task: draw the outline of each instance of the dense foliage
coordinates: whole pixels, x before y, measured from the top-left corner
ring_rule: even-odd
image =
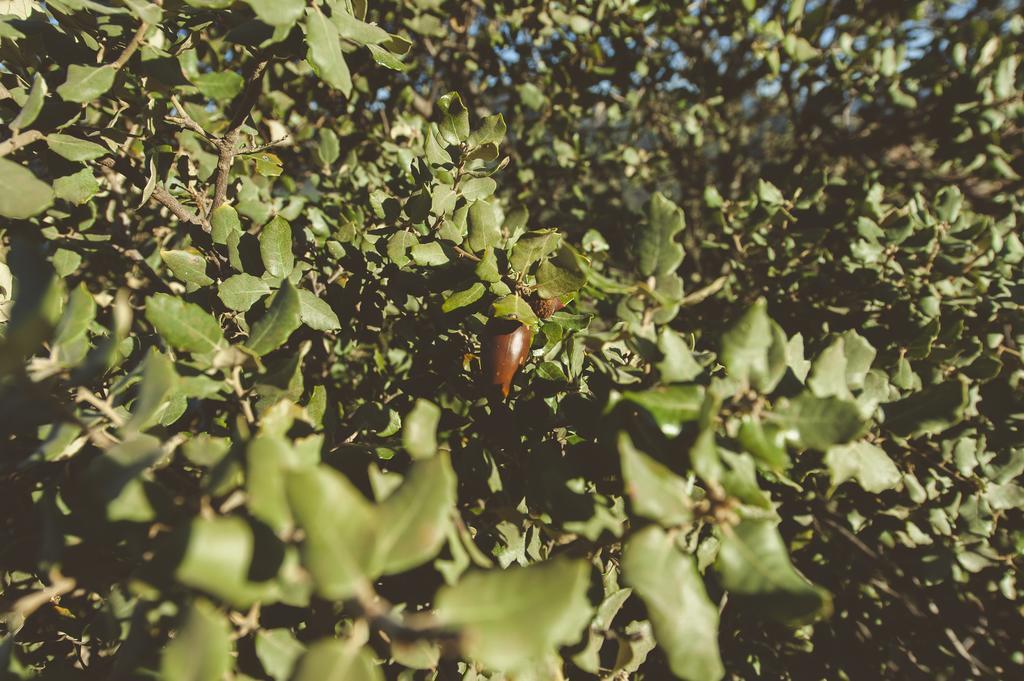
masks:
[[[1020,1],[748,0],[534,2],[310,0],[0,0],[0,590],[0,671],[15,678],[212,680],[235,679],[910,679],[1019,678],[1024,671],[1024,603],[1017,573],[1024,555],[1023,315],[1024,123]],[[532,350],[505,400],[480,371],[489,321],[509,317],[532,328]]]

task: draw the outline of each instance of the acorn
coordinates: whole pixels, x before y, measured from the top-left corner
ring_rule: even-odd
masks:
[[[533,308],[540,319],[545,320],[549,318],[557,311],[565,307],[565,303],[558,298],[551,298],[543,299],[539,297],[530,301]]]
[[[508,397],[514,376],[528,358],[533,335],[530,327],[514,319],[502,318],[495,318],[490,320],[485,328],[481,343],[481,354],[484,379],[488,386],[499,386],[504,397]]]

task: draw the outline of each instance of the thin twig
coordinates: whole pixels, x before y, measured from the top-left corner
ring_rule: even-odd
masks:
[[[367,588],[364,593],[360,593],[347,604],[367,621],[372,627],[383,634],[390,640],[409,642],[420,640],[430,640],[442,643],[455,643],[459,637],[459,631],[427,621],[431,618],[423,617],[405,618],[401,620],[395,619],[391,614],[391,605]],[[425,620],[423,624],[417,623],[416,619]]]
[[[710,297],[720,291],[728,281],[728,275],[723,275],[714,280],[709,284],[685,296],[679,303],[683,306],[688,306],[695,305]]]
[[[210,207],[211,213],[225,202],[231,169],[237,152],[237,145],[241,128],[258,99],[263,76],[269,63],[269,57],[255,62],[249,74],[242,94],[235,105],[228,128],[217,142],[219,152],[215,180],[214,197]]]
[[[249,147],[245,147],[237,151],[236,155],[243,155],[257,153],[278,145],[290,139],[292,135],[286,135],[270,142],[258,145],[254,145]]]
[[[44,139],[45,135],[36,130],[29,130],[20,133],[3,142],[0,142],[0,157],[3,157],[11,153],[36,141]]]
[[[151,197],[166,207],[173,214],[184,222],[198,226],[205,232],[209,233],[211,228],[207,218],[192,212],[182,204],[162,185],[157,184],[152,193]],[[126,161],[120,159],[104,158],[96,161],[101,165],[117,171],[139,187],[145,187],[146,180],[139,171]]]
[[[116,412],[109,401],[103,400],[87,388],[80,386],[77,391],[76,398],[78,402],[85,402],[96,408],[102,414],[108,418],[115,426],[120,427],[124,425],[124,419],[121,414]]]
[[[50,576],[52,584],[44,588],[22,597],[15,602],[10,612],[4,616],[3,620],[10,623],[12,617],[19,618],[23,621],[26,619],[40,607],[46,603],[51,602],[74,589],[76,585],[75,579],[61,575],[58,571],[54,570]]]
[[[176,95],[170,98],[175,109],[179,114],[179,116],[167,116],[164,118],[168,121],[189,129],[197,133],[205,139],[212,141],[211,135],[196,121],[190,115],[180,101]]]
[[[239,399],[242,408],[243,414],[249,424],[255,424],[256,420],[245,391],[241,382],[241,366],[234,366],[231,377],[228,383],[232,388]]]
[[[129,60],[139,48],[150,26],[147,22],[142,21],[129,43],[121,54],[112,64],[115,70],[120,70]]]
[[[471,260],[476,262],[480,262],[481,258],[470,252],[463,249],[459,246],[455,245],[454,248],[455,252],[460,256]]]

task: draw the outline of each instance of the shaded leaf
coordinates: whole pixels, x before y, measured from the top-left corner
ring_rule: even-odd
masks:
[[[404,420],[402,435],[403,446],[413,459],[420,459],[433,456],[437,450],[436,430],[441,416],[441,411],[435,404],[423,399],[417,399],[413,408]]]
[[[340,320],[327,302],[308,290],[300,289],[298,293],[300,308],[300,318],[302,322],[313,329],[327,332],[334,331],[341,328]]]
[[[897,401],[884,404],[885,420],[883,427],[902,437],[913,437],[941,432],[961,421],[968,403],[968,380],[961,375],[956,379],[931,386]]]
[[[231,628],[226,616],[218,612],[209,604],[200,600],[192,606],[184,626],[162,652],[160,678],[166,681],[221,681],[232,667],[232,654],[234,646],[230,637]]]
[[[260,232],[259,237],[260,254],[267,273],[276,279],[281,279],[287,277],[294,267],[294,256],[292,250],[292,232],[290,224],[280,216],[276,217],[264,226]]]
[[[671,201],[660,193],[655,193],[651,200],[647,221],[638,226],[635,245],[638,272],[645,277],[663,275],[673,272],[682,262],[684,255],[683,247],[675,239],[676,235],[684,229],[685,222],[682,210]]]
[[[382,681],[384,677],[374,661],[373,656],[366,647],[361,646],[353,640],[343,641],[332,639],[324,639],[312,644],[300,659],[289,681]]]
[[[885,451],[865,441],[832,447],[827,451],[824,460],[831,474],[833,488],[848,480],[855,479],[864,490],[874,493],[878,493],[884,490],[898,488],[902,481],[902,475]]]
[[[764,616],[790,623],[805,622],[831,610],[831,602],[828,593],[808,582],[792,565],[784,543],[773,523],[761,520],[743,520],[736,526],[724,531],[716,566],[724,587],[738,602]]]
[[[54,193],[50,186],[40,180],[28,169],[6,159],[0,158],[0,216],[15,219],[27,219],[45,210],[52,205]]]
[[[309,58],[316,69],[319,77],[347,97],[351,94],[352,84],[350,72],[342,53],[337,29],[317,7],[306,7],[306,19],[305,24],[307,41],[309,45]]]
[[[68,67],[68,73],[65,82],[57,88],[57,93],[66,101],[80,103],[90,102],[108,91],[113,85],[117,71],[112,65],[88,66],[73,64]]]
[[[654,629],[655,638],[666,654],[673,673],[680,678],[692,681],[718,681],[725,673],[718,647],[718,610],[708,597],[692,556],[681,554],[672,537],[657,527],[648,527],[630,538],[623,551],[622,566],[623,576],[645,603]]]
[[[436,597],[436,609],[439,620],[445,624],[461,627],[464,632],[463,647],[467,654],[487,667],[498,670],[520,669],[537,662],[545,655],[553,652],[560,646],[578,641],[590,619],[591,610],[586,598],[590,569],[586,562],[559,558],[545,561],[531,566],[469,573],[454,586],[441,588]]]
[[[263,316],[253,324],[252,331],[246,345],[251,351],[260,356],[267,354],[284,344],[301,323],[299,295],[294,288],[286,278]]]
[[[304,530],[305,536],[302,546],[303,563],[312,576],[318,593],[326,599],[350,598],[368,585],[374,556],[373,545],[376,522],[372,508],[365,498],[343,475],[323,465],[315,468],[294,470],[287,475],[286,486],[289,503],[296,522]]]
[[[226,344],[221,328],[217,320],[197,305],[168,294],[158,293],[147,299],[145,317],[170,346],[178,350],[196,353],[209,353]]]
[[[256,302],[271,292],[271,288],[265,280],[246,273],[230,276],[218,288],[218,296],[228,309],[243,312],[247,311]]]
[[[619,448],[623,481],[625,489],[635,513],[666,526],[679,526],[692,520],[692,504],[689,486],[686,482],[664,465],[637,449],[624,431],[619,436]]]
[[[375,573],[392,574],[402,572],[422,564],[435,556],[444,543],[456,498],[456,480],[446,451],[414,463],[401,486],[379,506],[378,529],[375,546]]]

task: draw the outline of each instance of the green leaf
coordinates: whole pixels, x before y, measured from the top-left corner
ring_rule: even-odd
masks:
[[[281,436],[264,432],[251,440],[248,445],[246,453],[247,468],[246,489],[249,510],[254,517],[264,522],[276,532],[281,533],[291,529],[292,519],[285,486],[285,477],[289,469],[299,464],[299,458],[288,440]]]
[[[803,623],[831,611],[831,600],[827,592],[812,584],[794,568],[790,561],[784,542],[772,522],[760,520],[743,520],[737,526],[724,530],[716,566],[721,577],[723,586],[737,602],[763,616],[794,624]]]
[[[267,273],[276,279],[282,279],[290,275],[294,267],[294,255],[292,251],[292,230],[290,225],[282,216],[277,216],[263,227],[259,235],[259,243],[261,258]]]
[[[50,186],[36,178],[34,174],[26,168],[6,159],[0,158],[0,216],[15,219],[27,219],[49,208],[53,204],[54,193]]]
[[[54,345],[59,346],[70,343],[84,335],[94,320],[96,307],[94,298],[83,283],[70,292],[69,298],[54,333]]]
[[[410,248],[418,243],[417,238],[412,233],[403,231],[394,234],[388,239],[386,251],[389,259],[399,267],[403,267],[411,261],[407,254]]]
[[[692,381],[703,372],[703,368],[694,358],[689,346],[679,334],[666,326],[659,332],[658,347],[665,357],[657,366],[661,374],[662,381],[668,383]]]
[[[791,0],[787,12],[786,19],[786,23],[791,25],[801,20],[804,13],[805,0]]]
[[[283,172],[283,163],[278,155],[265,151],[250,155],[248,158],[255,160],[255,169],[258,174],[265,177],[275,177],[280,176]]]
[[[45,98],[48,93],[48,86],[42,74],[38,72],[34,74],[32,86],[29,95],[17,116],[7,125],[12,131],[16,131],[24,129],[31,125],[36,119],[43,106]]]
[[[243,312],[247,311],[256,302],[271,292],[271,288],[265,280],[246,273],[230,276],[218,288],[218,296],[228,309]]]
[[[782,41],[783,48],[790,57],[798,62],[806,62],[818,56],[818,50],[808,41],[805,38],[791,34],[787,34]]]
[[[752,417],[744,419],[741,423],[737,437],[738,441],[745,450],[764,463],[774,471],[785,471],[791,466],[790,458],[785,448],[785,433],[775,424],[762,422]]]
[[[497,257],[493,248],[485,248],[482,253],[480,262],[475,266],[475,274],[481,281],[491,283],[499,282],[501,279],[501,275],[498,269]]]
[[[303,15],[305,7],[303,0],[245,0],[252,8],[257,17],[266,24],[277,27],[292,27]]]
[[[239,74],[232,71],[206,72],[193,79],[194,84],[205,97],[220,102],[228,102],[240,93],[245,83],[244,78]]]
[[[296,522],[304,531],[305,537],[302,546],[303,564],[312,576],[318,593],[323,597],[334,600],[351,597],[368,586],[374,554],[373,547],[376,525],[373,509],[365,498],[343,475],[332,469],[322,465],[315,468],[295,470],[287,475],[286,486],[289,503]]]
[[[471,146],[481,146],[487,144],[500,144],[506,135],[507,127],[503,117],[500,113],[485,117],[481,122],[480,126],[477,130],[473,131],[469,138],[469,142]]]
[[[158,411],[164,406],[176,386],[178,378],[173,362],[165,355],[152,347],[143,363],[141,387],[133,408],[132,418],[125,424],[128,430],[143,431],[153,424],[159,415]]]
[[[233,233],[241,234],[242,229],[238,214],[234,207],[228,204],[223,204],[213,211],[210,216],[211,230],[211,235],[214,242],[221,244],[227,244],[229,235]]]
[[[319,132],[319,143],[317,147],[317,154],[322,165],[330,167],[337,160],[340,155],[340,141],[336,132],[330,128],[321,128]]]
[[[744,383],[757,383],[769,373],[769,350],[772,344],[771,321],[767,313],[767,301],[761,297],[744,314],[722,337],[720,359],[730,376]]]
[[[876,350],[867,340],[851,329],[843,334],[844,351],[846,356],[846,378],[849,388],[858,390],[864,387],[864,382],[876,356]]]
[[[294,674],[290,677],[290,681],[383,681],[384,677],[368,649],[360,645],[353,640],[341,641],[334,639],[323,639],[311,645],[299,661]]]
[[[159,461],[163,454],[159,439],[148,435],[134,435],[108,449],[90,462],[84,477],[85,487],[89,495],[103,507],[106,519],[110,521],[149,522],[156,516],[148,495],[144,480],[150,477],[148,470]]]
[[[442,115],[441,120],[438,124],[438,129],[442,137],[448,144],[457,145],[467,140],[470,134],[469,115],[468,109],[464,105],[459,94],[455,92],[449,92],[438,99],[438,107]]]
[[[403,63],[400,59],[390,52],[376,45],[370,44],[366,46],[374,60],[377,64],[396,71],[405,72],[413,66]]]
[[[296,639],[289,629],[260,629],[255,632],[254,639],[254,646],[256,654],[265,672],[273,679],[282,681],[288,679],[298,660],[306,652],[306,647]]]
[[[204,601],[197,601],[192,606],[184,626],[163,650],[161,661],[160,678],[164,681],[221,681],[233,666],[233,645],[230,634],[231,627],[226,617]]]
[[[319,77],[329,85],[337,89],[346,97],[350,96],[352,88],[351,74],[341,51],[340,40],[337,28],[320,10],[317,6],[307,7],[305,25],[307,40],[309,47],[309,59],[315,68]]]
[[[517,272],[525,273],[531,265],[557,250],[561,246],[562,240],[561,234],[553,229],[545,231],[533,232],[521,238],[516,243],[511,252],[509,259],[510,264]]]
[[[989,484],[984,493],[984,498],[990,505],[994,511],[1004,511],[1012,509],[1024,509],[1024,487],[1012,482],[1000,484]]]
[[[691,384],[686,385],[661,386],[644,391],[625,391],[622,396],[623,400],[632,402],[648,411],[665,435],[672,437],[679,434],[683,423],[695,421],[700,417],[704,401],[704,390],[702,386]]]
[[[495,317],[515,319],[534,328],[539,325],[539,320],[530,305],[522,298],[515,294],[505,296],[497,301],[493,304],[494,313]]]
[[[462,182],[459,188],[462,195],[467,201],[472,202],[486,199],[494,194],[497,187],[496,181],[489,177],[480,177],[476,178],[471,178]],[[472,212],[470,216],[472,221]]]
[[[568,383],[569,379],[565,372],[559,364],[550,361],[546,361],[539,364],[535,370],[538,377],[545,380]]]
[[[647,221],[638,226],[636,233],[635,248],[638,272],[644,277],[664,275],[674,272],[683,260],[684,254],[682,245],[675,241],[675,237],[685,227],[685,219],[681,209],[660,193],[655,193],[652,198]]]
[[[671,670],[677,677],[691,681],[718,681],[725,673],[718,646],[719,609],[710,601],[693,557],[680,552],[673,538],[657,527],[648,527],[631,537],[623,550],[622,567],[623,577],[646,604],[657,641],[667,656]]]
[[[442,305],[443,312],[450,312],[456,309],[472,304],[481,298],[486,290],[483,284],[476,282],[466,289],[455,292],[448,296]]]
[[[65,277],[77,271],[83,260],[81,255],[74,251],[67,249],[59,248],[54,252],[53,261],[54,268],[58,276]]]
[[[246,345],[252,352],[259,356],[264,355],[276,349],[285,343],[291,335],[301,325],[299,296],[289,281],[285,279],[266,312],[262,317],[253,324],[252,330]]]
[[[56,179],[53,184],[53,190],[56,197],[80,206],[87,202],[100,190],[100,186],[90,169],[84,168],[76,173]]]
[[[197,251],[193,250],[160,250],[160,256],[163,261],[178,279],[186,283],[186,290],[190,292],[202,286],[212,285],[215,281],[206,274],[207,263],[205,257]]]
[[[897,489],[902,484],[902,474],[884,450],[872,444],[864,442],[859,442],[832,447],[825,454],[824,461],[831,474],[833,489],[848,480],[855,479],[864,490],[877,494],[885,489]]]
[[[554,259],[544,260],[537,269],[536,273],[537,283],[537,293],[542,299],[561,298],[579,291],[586,282],[586,276],[581,269],[574,255],[567,248],[563,248]]]
[[[784,204],[785,200],[780,190],[772,183],[763,179],[759,179],[757,189],[758,198],[761,203],[771,208],[778,208]]]
[[[187,4],[193,7],[205,9],[225,9],[231,6],[234,2],[234,0],[186,0],[186,4]]]
[[[885,415],[884,428],[902,437],[917,437],[923,435],[940,433],[963,420],[969,400],[967,379],[958,374],[956,379],[927,387],[900,400],[882,405]]]
[[[411,255],[412,259],[417,265],[424,266],[437,266],[445,264],[450,260],[439,243],[435,241],[425,243],[416,243],[411,246]]]
[[[347,11],[340,10],[333,13],[331,18],[337,28],[341,37],[361,45],[379,44],[389,40],[391,36],[388,32],[376,25],[358,19]]]
[[[124,2],[131,10],[133,15],[146,23],[155,25],[160,23],[163,18],[163,10],[159,5],[142,0],[124,0]]]
[[[436,432],[442,411],[435,404],[423,399],[417,399],[413,408],[404,420],[402,436],[403,446],[413,459],[421,459],[431,457],[437,452]]]
[[[178,350],[191,352],[195,354],[210,353],[227,344],[218,321],[196,304],[186,302],[178,297],[163,293],[158,293],[148,298],[145,313],[146,318],[170,346]]]
[[[477,252],[489,247],[495,247],[500,243],[501,237],[500,223],[496,207],[484,200],[476,200],[470,206],[468,216],[469,233],[467,243],[472,251]]]
[[[833,445],[849,442],[861,432],[863,424],[859,409],[855,403],[833,397],[821,398],[805,392],[778,410],[772,417],[782,428],[789,430],[795,435],[795,440],[804,447],[825,451]]]
[[[637,449],[627,433],[621,432],[618,441],[623,482],[634,512],[639,515],[669,527],[679,526],[692,520],[692,504],[689,484],[664,465]]]
[[[454,586],[442,588],[435,599],[437,617],[442,623],[461,628],[463,647],[468,656],[489,668],[497,670],[522,669],[538,662],[560,646],[574,643],[579,640],[590,619],[591,609],[586,598],[590,569],[586,561],[557,558],[529,566],[469,573]]]
[[[844,340],[839,337],[821,352],[812,364],[810,373],[807,380],[807,385],[813,393],[819,397],[826,397],[833,396],[843,398],[848,398],[852,397],[847,384],[847,363]]]
[[[456,480],[447,452],[441,452],[436,455],[415,462],[400,487],[380,505],[378,513],[378,529],[375,546],[374,573],[396,574],[420,565],[434,557],[444,544],[456,500]]]
[[[300,307],[300,320],[312,329],[327,332],[341,329],[340,321],[327,302],[320,298],[310,291],[301,288],[298,292]]]
[[[437,124],[431,123],[426,129],[424,149],[427,161],[434,167],[439,168],[450,168],[452,163],[452,157],[445,148],[446,143],[441,137]],[[448,183],[452,182],[449,175]]]
[[[68,74],[64,83],[57,88],[57,93],[66,101],[78,103],[87,103],[99,97],[108,91],[113,85],[117,71],[112,65],[88,66],[73,64],[68,67]]]
[[[237,608],[246,608],[265,597],[275,586],[274,582],[268,581],[262,583],[250,581],[249,575],[256,555],[256,540],[252,527],[242,518],[227,515],[227,517],[195,518],[178,540],[184,542],[184,554],[174,573],[175,578],[183,584],[218,598]]]

